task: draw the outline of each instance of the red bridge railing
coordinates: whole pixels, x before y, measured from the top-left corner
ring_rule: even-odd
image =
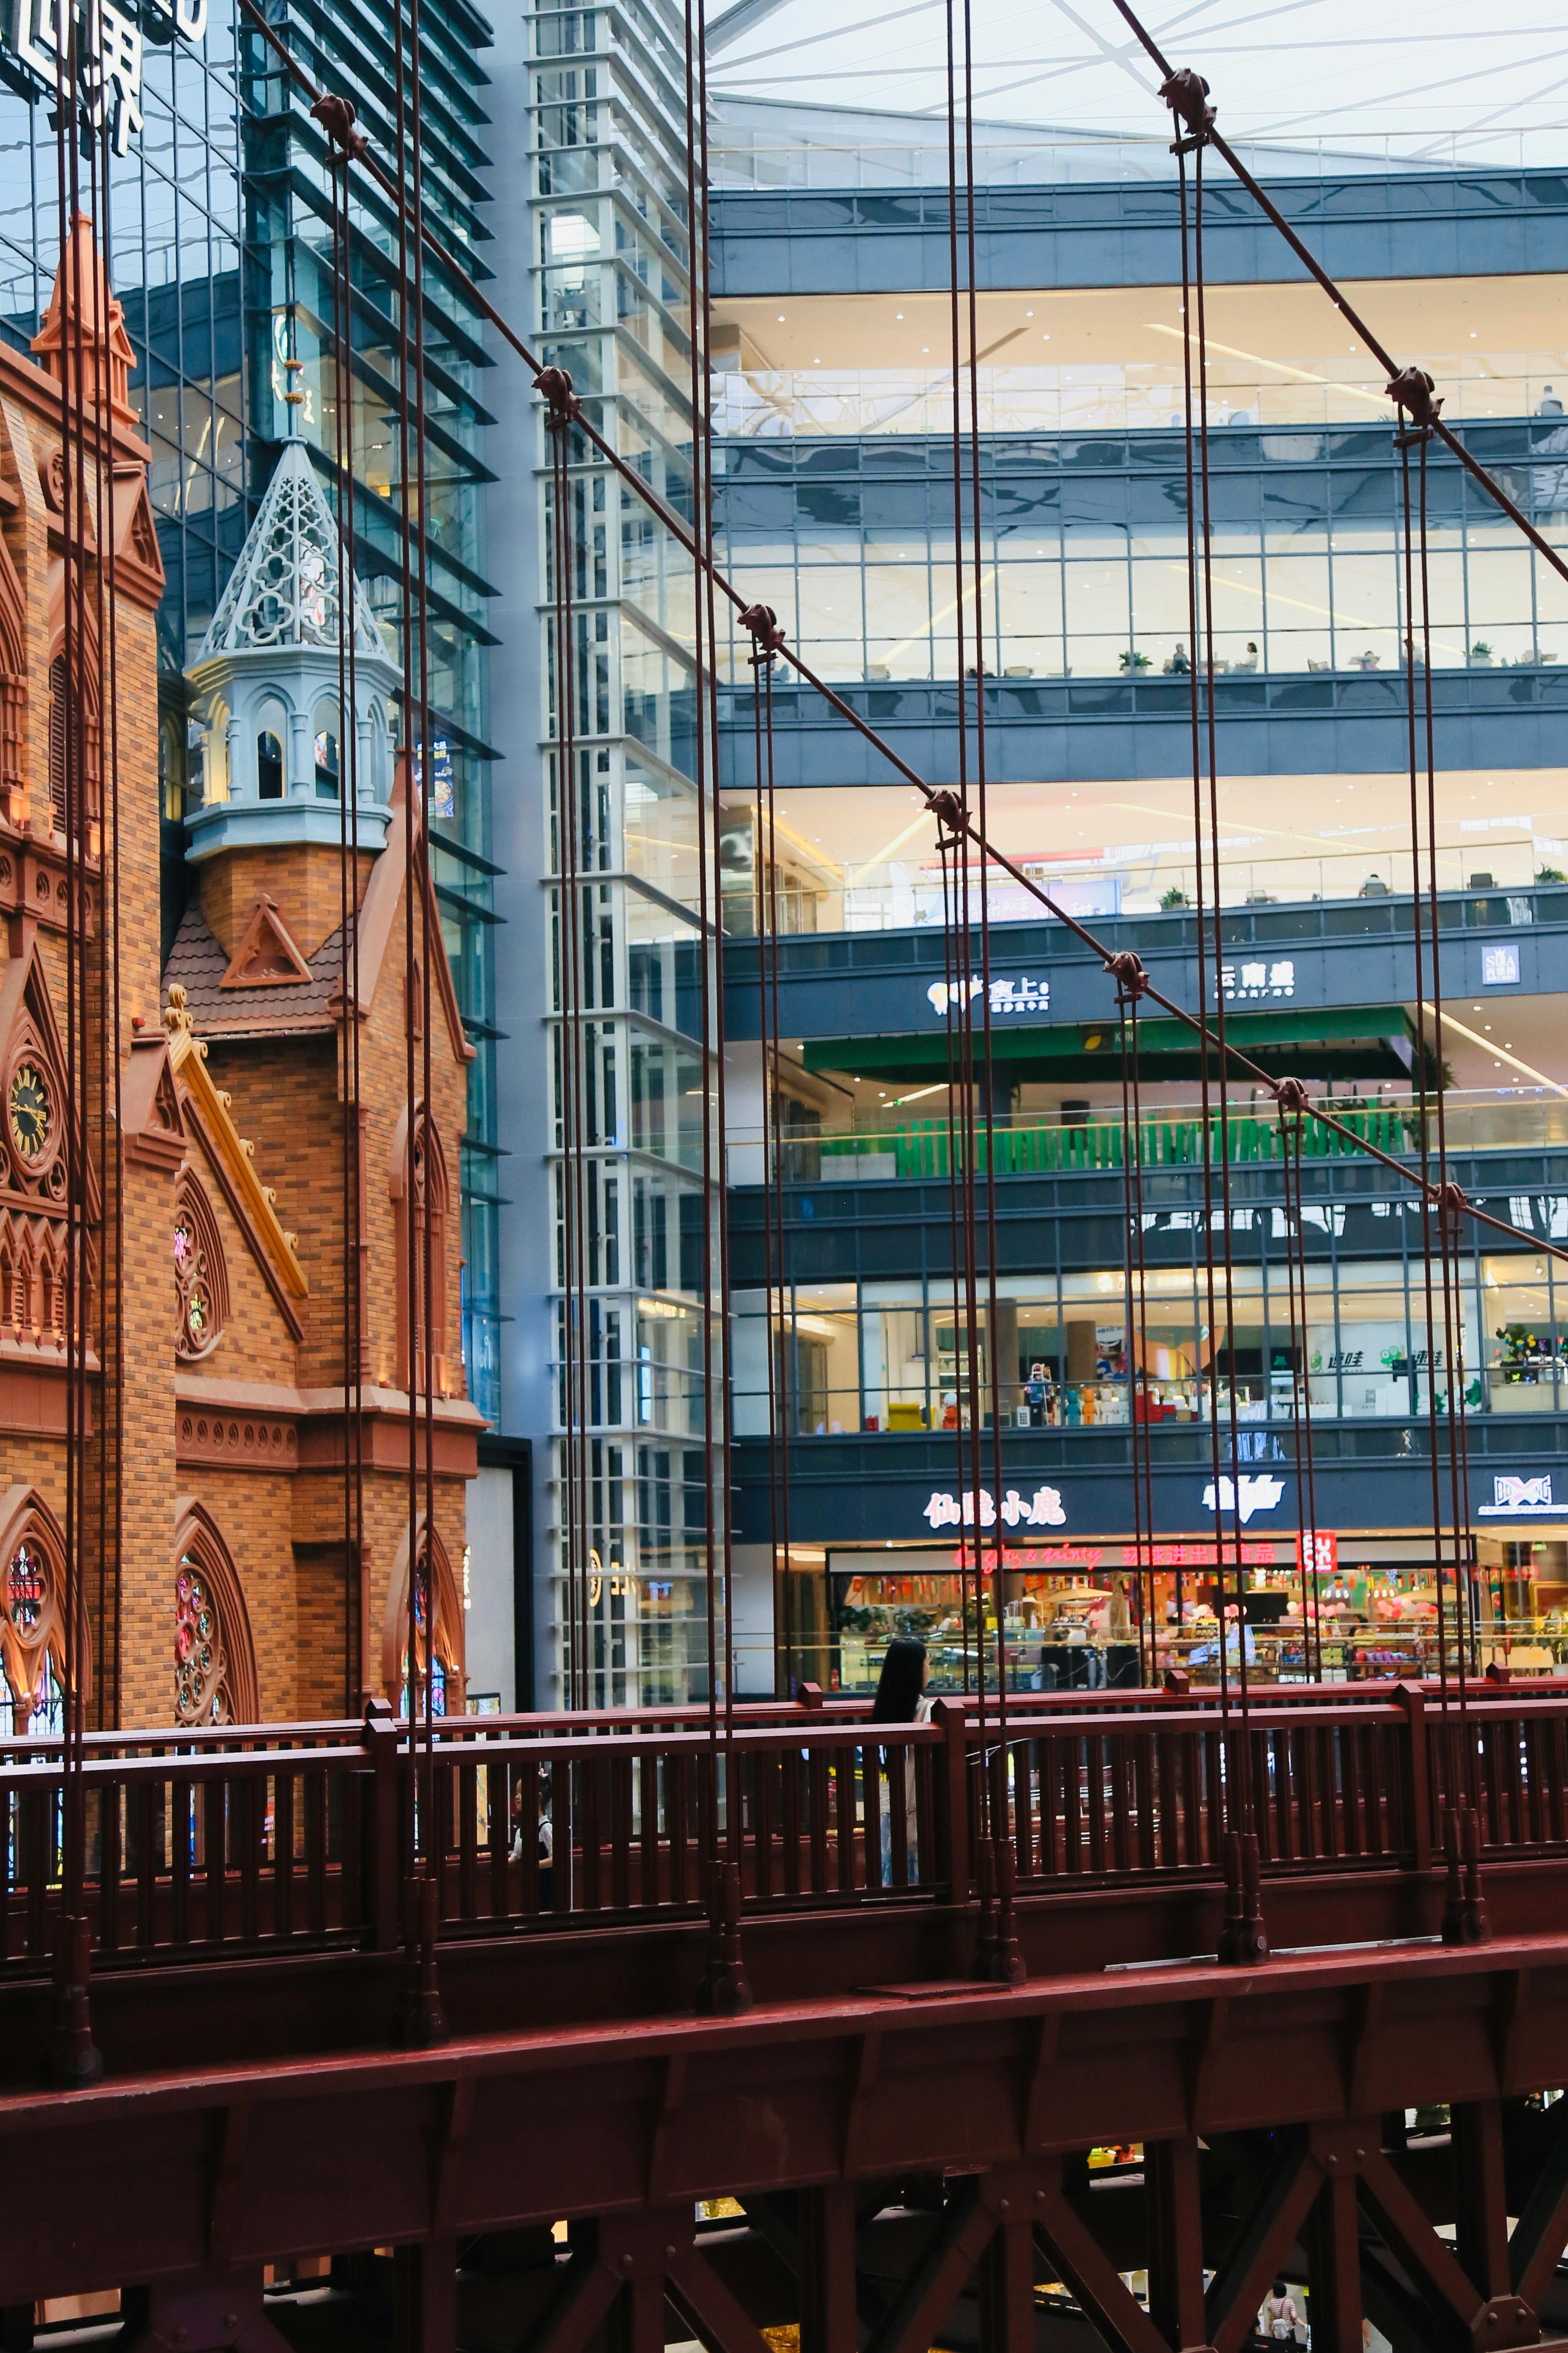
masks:
[[[441,1936],[450,1938],[700,1919],[713,1860],[739,1861],[745,1914],[969,1902],[983,1820],[1005,1802],[1025,1900],[1075,1887],[1213,1880],[1243,1799],[1266,1873],[1429,1867],[1442,1845],[1442,1808],[1463,1790],[1474,1805],[1491,1856],[1568,1852],[1568,1685],[1474,1690],[1464,1714],[1427,1686],[1379,1686],[1256,1694],[1247,1725],[1204,1695],[1125,1694],[1115,1707],[1072,1694],[1013,1704],[1005,1748],[973,1703],[942,1702],[930,1726],[872,1726],[863,1704],[743,1708],[730,1751],[710,1740],[702,1710],[614,1718],[464,1718],[440,1728],[429,1832],[440,1862]],[[88,1905],[96,1968],[286,1949],[395,1946],[416,1793],[404,1728],[374,1709],[363,1723],[92,1736],[87,1744]],[[53,1744],[14,1740],[0,1749],[0,1972],[26,1975],[48,1967],[60,1901],[61,1781]]]

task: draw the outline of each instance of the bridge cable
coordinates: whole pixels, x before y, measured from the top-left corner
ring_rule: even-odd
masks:
[[[1189,611],[1195,631],[1190,671],[1199,1005],[1205,1018],[1209,1002],[1205,943],[1205,915],[1212,923],[1216,1077],[1211,1082],[1207,1018],[1200,1038],[1205,1295],[1209,1322],[1208,1378],[1223,1750],[1228,1761],[1221,1800],[1228,1917],[1220,1943],[1221,1958],[1241,1964],[1268,1951],[1258,1896],[1258,1851],[1254,1819],[1254,1782],[1242,1527],[1231,1169],[1230,1073],[1226,1031],[1212,566],[1213,503],[1210,471],[1204,222],[1205,120],[1184,138],[1179,116],[1173,145],[1177,157],[1182,238],[1184,437],[1187,450]],[[1237,1735],[1229,1734],[1229,1634],[1226,1569],[1226,1486],[1236,1599]],[[1222,1448],[1219,1319],[1222,1297],[1229,1369],[1226,1393],[1228,1448]],[[1216,1154],[1221,1244],[1218,1296],[1214,1237]],[[1205,818],[1211,908],[1205,910],[1204,881]],[[1194,163],[1190,224],[1186,169],[1188,153]],[[1194,441],[1198,512],[1192,505]],[[1217,1136],[1210,1107],[1217,1092]]]
[[[348,109],[342,145],[329,144],[329,190],[331,214],[332,375],[334,443],[339,524],[337,559],[340,852],[340,989],[342,1035],[340,1081],[342,1124],[341,1180],[344,1444],[343,1509],[344,1714],[351,1715],[368,1683],[368,1662],[363,1656],[363,1385],[366,1354],[363,1194],[364,1179],[361,1078],[359,916],[357,600],[354,501],[353,390],[350,347],[353,322],[347,138],[353,134],[353,111],[346,100],[323,100],[314,111]]]
[[[1138,1020],[1139,1004],[1146,976],[1139,958],[1129,951],[1115,958],[1121,1072],[1123,1203],[1123,1350],[1126,1371],[1133,1514],[1133,1588],[1136,1599],[1140,1682],[1147,1687],[1158,1683],[1158,1629],[1153,1566],[1154,1506],[1152,1446],[1152,1411],[1148,1400],[1147,1262],[1142,1180],[1144,1143]],[[1177,1636],[1180,1632],[1179,1568]]]
[[[563,398],[584,439],[648,509],[739,614],[750,600],[708,558],[679,515],[588,420],[564,371],[544,365],[457,261],[426,227],[423,239],[454,287],[490,323],[531,370],[542,399]],[[780,651],[796,675],[937,812],[947,787],[934,787],[791,647]],[[973,819],[958,811],[954,819],[991,862],[1102,960],[1112,952],[1082,922],[983,835]],[[1442,427],[1442,438],[1556,570],[1568,580],[1568,562],[1545,542],[1474,459]],[[321,95],[254,0],[237,0],[300,88],[312,98]],[[1329,1132],[1352,1144],[1407,1184],[1415,1180],[1395,1157],[1369,1144],[1321,1103],[1313,1113]],[[1568,1245],[1526,1233],[1465,1199],[1465,1216],[1568,1263]],[[1148,1000],[1201,1038],[1207,1026],[1202,1015],[1151,988]],[[1275,1097],[1279,1081],[1231,1044],[1226,1059]],[[1321,283],[1334,290],[1327,276],[1258,191],[1265,208]],[[403,205],[402,194],[373,155],[362,159],[395,213]],[[1257,186],[1218,139],[1215,142],[1253,191]]]

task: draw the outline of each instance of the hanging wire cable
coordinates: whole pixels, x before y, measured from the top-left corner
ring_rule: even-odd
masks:
[[[425,225],[420,234],[453,285],[486,318],[534,374],[534,388],[545,400],[563,399],[581,437],[700,567],[704,560],[694,532],[584,415],[563,371],[542,365],[525,342]],[[947,788],[931,786],[868,720],[821,678],[796,649],[780,648],[796,676],[937,812]],[[955,807],[952,820],[999,874],[1005,874],[1103,962],[1113,953],[1084,923],[982,833],[974,819]],[[1526,532],[1554,570],[1568,580],[1568,561],[1542,539],[1500,489],[1443,427],[1441,436],[1486,490]],[[1313,1115],[1324,1128],[1409,1185],[1415,1180],[1400,1161],[1362,1137],[1321,1103]],[[276,53],[289,77],[311,100],[321,95],[254,0],[238,2]],[[1529,1234],[1464,1198],[1465,1218],[1568,1262],[1568,1246]],[[1221,152],[1321,283],[1334,293],[1333,285],[1225,145],[1216,141]],[[1216,1037],[1203,1015],[1150,987],[1147,999],[1217,1051]],[[1279,1081],[1231,1044],[1226,1044],[1226,1065],[1276,1096]],[[368,153],[362,159],[399,219],[406,210],[400,187]],[[706,568],[715,594],[727,597],[738,615],[750,600],[711,563]],[[1172,83],[1203,88],[1195,77],[1172,76]],[[1122,0],[1116,1],[1130,23],[1137,23]]]
[[[354,453],[351,353],[353,310],[347,137],[353,132],[353,110],[339,100],[338,132],[346,143],[329,149],[331,219],[331,319],[334,446],[339,528],[337,555],[340,869],[340,987],[342,1018],[339,1079],[342,1122],[341,1175],[343,1386],[343,1659],[345,1715],[353,1711],[363,1677],[361,1588],[363,1544],[363,1388],[364,1373],[363,1176],[360,1070],[358,773],[357,607],[354,554]],[[334,111],[333,101],[322,100],[311,111]]]
[[[398,211],[397,364],[405,771],[405,1253],[406,1373],[408,1409],[408,1737],[416,1798],[410,1814],[404,2031],[408,2040],[426,2043],[445,2037],[435,1958],[440,1905],[440,1843],[435,1796],[435,1706],[438,1663],[436,1603],[431,1259],[428,1237],[435,1140],[429,1095],[428,988],[430,955],[428,829],[432,765],[426,623],[426,559],[423,175],[418,87],[422,67],[417,0],[395,0],[393,25],[395,147],[398,175],[410,198]],[[420,1679],[421,1615],[424,1639],[423,1687]]]
[[[1004,1388],[1002,1379],[996,1131],[997,1070],[994,1029],[989,877],[983,852],[979,881],[980,982],[983,1051],[986,1308],[994,1522],[992,1581],[997,1632],[996,1678],[998,1732],[993,1807],[998,1913],[993,1974],[1007,1981],[1021,1982],[1026,1971],[1014,1931],[1012,1905],[1016,1860],[1012,1839],[1003,1458]],[[986,648],[984,551],[984,511],[980,440],[978,285],[974,165],[972,0],[963,0],[965,269],[972,564],[975,647],[975,781],[979,833],[989,839],[988,770],[986,739]],[[1016,1389],[1016,1342],[1006,1394]]]
[[[987,1852],[991,1832],[991,1787],[986,1738],[986,1620],[976,1251],[973,943],[970,862],[967,854],[971,813],[965,606],[964,453],[963,426],[962,270],[960,261],[956,0],[945,0],[949,183],[950,354],[953,396],[952,428],[953,561],[956,589],[954,628],[958,697],[956,814],[960,839],[952,845],[952,939],[947,1007],[952,1034],[949,1106],[956,1395],[962,1551],[972,1557],[975,1624],[975,1688],[979,1746],[983,1761],[978,1795],[981,1840]],[[991,1884],[983,1855],[982,1967],[994,1938],[990,1920]],[[976,672],[977,689],[984,648],[976,614]],[[994,1356],[994,1332],[988,1342]]]
[[[119,669],[117,480],[112,451],[112,417],[108,417],[98,446],[108,452],[108,500],[116,526],[106,533],[104,556],[99,571],[101,700],[104,706],[99,728],[100,840],[100,895],[109,912],[101,927],[107,965],[100,982],[105,993],[100,1069],[108,1071],[108,1094],[100,1106],[103,1174],[100,1189],[100,1227],[107,1267],[100,1286],[100,1314],[104,1326],[100,1380],[111,1386],[110,1411],[103,1416],[103,1453],[112,1451],[106,1514],[100,1515],[100,1604],[98,1613],[98,1722],[101,1729],[120,1721],[121,1606],[124,1517],[124,1197],[120,1164],[110,1141],[123,1134],[121,1053]],[[93,154],[95,171],[93,217],[100,226],[107,296],[114,248],[110,115],[106,111]],[[107,299],[96,324],[100,336],[97,379],[107,397],[110,325]],[[106,511],[102,490],[98,512]]]
[[[761,1088],[760,1118],[763,1188],[766,1409],[769,1438],[769,1504],[771,1588],[774,1600],[776,1676],[788,1676],[793,1660],[789,1578],[789,1471],[787,1396],[775,1350],[773,1298],[782,1299],[785,1271],[779,985],[779,922],[772,691],[773,662],[783,639],[773,607],[750,607],[741,618],[752,638],[754,785],[753,828],[753,885],[756,930]]]
[[[722,1576],[726,1823],[730,1867],[738,1889],[742,1824],[734,1737],[736,1665],[734,1629],[733,1486],[731,1470],[731,1400],[732,1390],[732,1335],[727,1159],[726,1015],[722,983],[721,821],[714,500],[712,444],[710,185],[706,40],[706,0],[695,0],[696,100],[699,133],[698,278],[700,342],[698,424],[703,452],[699,536],[710,660],[708,686],[712,767],[711,826],[716,985],[713,992],[716,1216],[719,1335],[717,1389],[721,1419],[718,1442]]]
[[[89,2001],[89,1936],[86,1910],[85,1691],[89,1652],[88,1621],[91,1423],[89,1377],[92,1312],[91,1043],[95,1026],[89,998],[88,825],[98,818],[87,791],[94,765],[89,691],[97,664],[100,735],[103,643],[89,628],[89,555],[114,535],[100,471],[90,508],[87,482],[105,436],[110,434],[108,351],[95,341],[89,428],[85,322],[89,236],[80,233],[81,23],[74,15],[56,52],[56,168],[60,265],[58,285],[62,592],[62,647],[58,680],[63,777],[50,821],[64,832],[66,990],[64,1141],[66,1222],[65,1314],[67,1439],[61,1700],[60,1908],[57,1936],[52,2077],[61,2086],[82,2085],[100,2078],[103,2061],[91,2038]],[[95,280],[91,294],[95,339],[107,335],[107,304]],[[101,1048],[107,1007],[100,995],[97,1027]]]
[[[953,1385],[951,1406],[956,1453],[955,1489],[961,1499],[959,1558],[963,1694],[971,1690],[970,1630],[970,1572],[978,1557],[972,1553],[962,1501],[968,1490],[964,1440],[965,1381],[962,1367],[964,1319],[962,1293],[964,1263],[963,1231],[960,1197],[963,1146],[959,1040],[959,998],[967,993],[967,975],[960,978],[957,867],[963,855],[963,839],[940,824],[938,840],[942,901],[943,999],[950,1278],[952,1293]],[[981,1595],[976,1573],[974,1609],[976,1630],[982,1630]],[[939,1399],[943,1422],[949,1408],[945,1390]],[[942,1350],[936,1353],[940,1377]],[[972,1498],[971,1514],[978,1508]]]
[[[1139,1004],[1146,976],[1140,960],[1130,951],[1114,959],[1120,1037],[1124,1250],[1124,1312],[1123,1331],[1133,1509],[1133,1564],[1141,1683],[1157,1682],[1157,1623],[1153,1576],[1154,1514],[1151,1420],[1148,1398],[1147,1273],[1144,1232],[1142,1167],[1143,1142],[1138,1025]]]
[[[719,1737],[719,1585],[721,1573],[717,1519],[722,1507],[718,1484],[713,1190],[715,1160],[713,1077],[715,1002],[721,984],[715,968],[721,920],[718,871],[713,872],[710,907],[707,791],[710,759],[717,751],[709,735],[708,667],[717,654],[708,636],[708,607],[703,592],[703,559],[707,543],[702,377],[707,357],[702,345],[700,245],[702,232],[698,193],[698,91],[697,30],[691,0],[684,0],[685,195],[688,243],[691,438],[691,532],[687,544],[693,560],[693,745],[699,898],[700,1005],[701,1031],[701,1296],[705,1605],[708,1731],[715,1753]],[[710,1847],[703,1859],[710,1869],[717,1856]],[[709,1820],[705,1835],[715,1838],[715,1825]]]

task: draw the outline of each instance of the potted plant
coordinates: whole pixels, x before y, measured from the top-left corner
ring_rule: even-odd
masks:
[[[1121,653],[1119,665],[1123,672],[1133,673],[1151,667],[1151,658],[1134,649],[1129,649]]]
[[[1184,909],[1190,902],[1188,897],[1179,886],[1173,886],[1163,893],[1159,902],[1162,910]]]
[[[1553,866],[1546,863],[1536,870],[1534,879],[1537,884],[1557,884],[1568,880],[1568,874]]]
[[[1493,659],[1493,649],[1485,641],[1476,641],[1471,648],[1469,659],[1471,666],[1490,667]]]

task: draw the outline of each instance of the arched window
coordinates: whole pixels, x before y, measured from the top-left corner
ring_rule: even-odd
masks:
[[[256,743],[258,797],[263,800],[278,800],[283,798],[285,786],[284,744],[287,734],[287,718],[281,705],[273,701],[264,703],[258,715]]]
[[[230,1314],[226,1258],[216,1219],[205,1192],[195,1174],[187,1168],[181,1176],[177,1189],[172,1240],[176,1305],[176,1352],[183,1359],[196,1360],[209,1355],[221,1340]]]
[[[336,702],[324,701],[317,705],[313,717],[314,756],[316,794],[319,798],[336,800],[341,797],[341,722]]]
[[[50,797],[55,831],[65,834],[67,822],[67,715],[66,665],[63,653],[53,658],[49,669],[48,771]]]
[[[430,1585],[434,1601],[433,1690],[431,1696],[435,1715],[462,1714],[465,1704],[465,1662],[464,1623],[461,1599],[438,1528],[430,1548]],[[383,1667],[385,1687],[396,1711],[406,1715],[409,1700],[408,1626],[408,1535],[405,1527],[394,1562],[384,1623]],[[432,1655],[426,1602],[426,1577],[422,1572],[416,1588],[414,1700],[420,1715],[426,1709],[427,1662]],[[426,1561],[426,1521],[422,1514],[417,1524],[421,1571]]]
[[[26,759],[26,659],[20,593],[14,570],[0,549],[0,786],[8,793],[20,790],[25,785]]]
[[[72,711],[64,649],[53,655],[49,667],[48,759],[49,798],[54,829],[63,835],[67,828],[68,765],[77,785],[78,824],[96,822],[99,812],[99,707],[96,674],[97,649],[90,638],[85,648],[78,648],[77,673],[82,683]]]
[[[58,1733],[63,1723],[64,1639],[64,1539],[54,1515],[35,1490],[14,1486],[0,1506],[0,1737]],[[85,1694],[89,1680],[86,1660],[78,1679]]]
[[[210,1514],[192,1498],[176,1503],[174,1674],[174,1717],[181,1725],[256,1722],[260,1715],[254,1647],[243,1592],[229,1550]]]
[[[389,1188],[394,1204],[398,1377],[405,1388],[410,1384],[410,1331],[422,1387],[427,1271],[431,1315],[430,1344],[434,1388],[441,1393],[446,1388],[447,1309],[447,1233],[450,1195],[447,1161],[438,1133],[420,1105],[415,1123],[414,1164],[416,1294],[411,1316],[409,1298],[408,1164],[408,1118],[405,1107],[395,1131],[390,1158]]]

